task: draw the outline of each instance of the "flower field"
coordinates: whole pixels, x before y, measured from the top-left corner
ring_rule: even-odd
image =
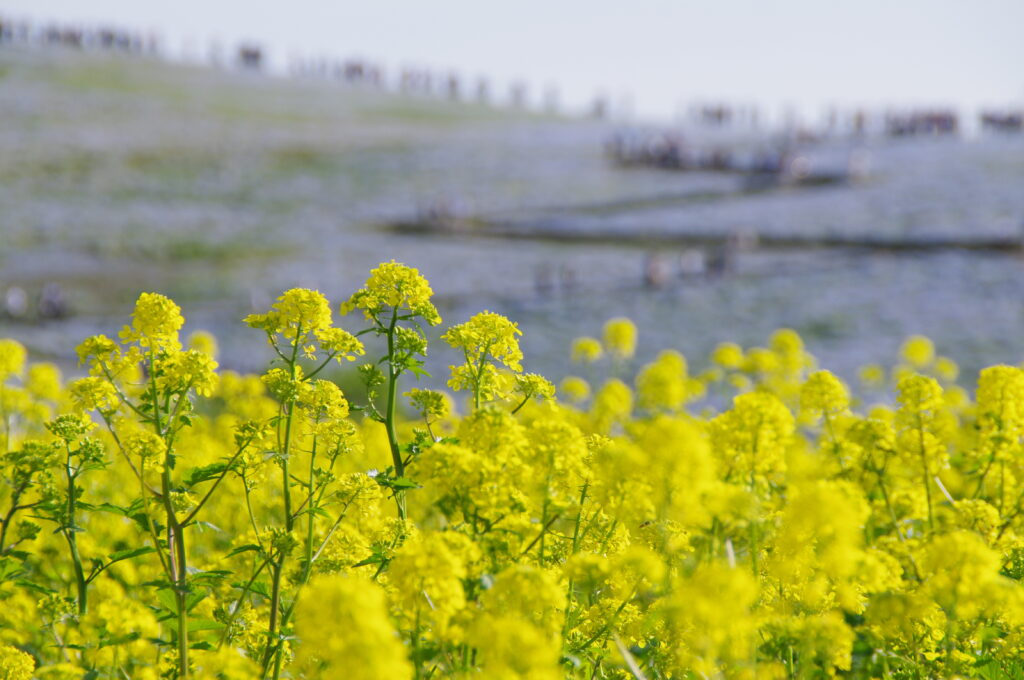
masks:
[[[364,287],[338,306],[314,290],[293,289],[244,323],[267,338],[267,372],[253,376],[218,370],[216,340],[204,333],[181,339],[182,310],[166,296],[144,292],[117,340],[95,335],[77,347],[86,376],[66,382],[50,363],[28,363],[24,346],[0,340],[0,680],[107,678],[579,679],[610,678],[1024,677],[1024,369],[998,365],[982,370],[972,392],[958,386],[958,368],[921,336],[908,339],[894,367],[866,366],[856,393],[815,363],[794,331],[778,330],[762,348],[721,343],[698,373],[673,349],[640,367],[632,362],[638,331],[627,319],[611,319],[597,337],[572,341],[573,372],[558,385],[524,370],[517,325],[489,311],[445,328],[439,342],[463,360],[450,368],[450,393],[419,388],[431,328],[442,324],[429,284],[416,270],[391,261],[373,269]],[[339,364],[356,368],[365,389],[350,400],[332,380]]]

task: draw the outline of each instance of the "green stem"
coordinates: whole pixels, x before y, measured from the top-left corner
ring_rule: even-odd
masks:
[[[175,549],[177,556],[177,571],[176,598],[178,606],[178,628],[177,632],[180,669],[179,678],[183,680],[187,678],[189,673],[188,660],[187,598],[188,592],[186,554],[183,526],[177,525],[177,520],[175,519],[174,537]]]
[[[243,588],[241,593],[230,610],[230,616],[223,630],[218,643],[218,649],[223,645],[227,638],[235,621],[245,599],[248,595],[252,587],[259,575],[270,562],[265,558],[255,570]]]
[[[10,507],[0,524],[0,555],[4,555],[4,550],[6,543],[6,536],[10,525],[17,511],[28,506],[23,506],[19,505],[20,498],[28,486],[27,482],[25,485],[16,488],[12,494]]]
[[[572,543],[572,554],[575,555],[578,550],[578,544],[582,518],[583,516],[584,508],[589,488],[589,480],[584,482],[581,492],[579,503],[579,507],[580,509],[575,521]]]
[[[280,668],[275,658],[280,656],[280,648],[277,642],[279,623],[279,613],[281,601],[281,578],[287,554],[281,549],[274,564],[266,651],[264,653],[262,677],[266,677],[271,661],[275,661],[275,672]],[[292,439],[291,435],[295,410],[293,401],[288,406],[288,412],[286,418],[284,442],[282,446],[281,459],[285,525],[286,531],[290,534],[294,526],[291,504],[289,462]],[[297,373],[297,360],[302,328],[300,323],[296,330],[291,357],[288,362],[291,378],[295,380]]]
[[[522,552],[519,557],[524,556],[529,553],[532,548],[539,542],[542,542],[543,538],[552,525],[561,517],[560,513],[557,513],[545,523],[540,532]],[[543,555],[541,555],[541,560],[543,559]]]
[[[177,640],[179,671],[178,680],[187,680],[189,674],[187,612],[187,594],[188,590],[186,552],[183,529],[177,519],[171,498],[170,462],[172,457],[172,449],[168,446],[165,453],[161,478],[161,494],[167,522],[168,540],[168,550],[171,551],[170,564],[177,608]],[[155,430],[157,435],[166,442],[173,423],[168,422],[168,433],[163,431],[156,379],[155,360],[155,350],[151,344],[149,354],[149,367],[150,389]],[[154,546],[159,550],[159,545]]]
[[[400,477],[404,476],[405,466],[402,458],[396,430],[397,383],[401,371],[395,367],[395,348],[396,340],[395,335],[398,318],[398,312],[396,308],[392,314],[392,318],[387,331],[389,376],[388,393],[385,420],[385,426],[390,447],[396,476]],[[395,491],[395,496],[399,517],[404,520],[407,516],[406,493],[404,489]]]
[[[289,532],[292,528],[293,522],[291,506],[289,462],[291,434],[294,410],[294,405],[289,405],[288,414],[286,420],[284,448],[281,460],[285,527]]]
[[[78,611],[80,616],[87,613],[87,583],[83,568],[74,533],[71,529],[65,532],[65,537],[68,543],[72,558],[75,574],[78,597]]]
[[[64,529],[63,533],[68,544],[72,559],[76,580],[78,599],[78,611],[80,616],[87,612],[87,582],[84,572],[75,534],[76,496],[75,482],[76,474],[72,467],[72,454],[69,445],[66,445],[67,455],[65,467],[65,473],[67,478],[68,510],[67,525]]]
[[[279,646],[276,637],[278,626],[278,613],[280,601],[280,593],[282,569],[284,560],[283,555],[278,557],[273,566],[270,619],[268,629],[268,639],[263,661],[263,672],[260,677],[265,677],[271,661],[278,655]]]

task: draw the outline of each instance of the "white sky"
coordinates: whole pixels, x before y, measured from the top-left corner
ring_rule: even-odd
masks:
[[[492,77],[500,93],[512,79],[524,79],[535,97],[547,86],[557,86],[563,103],[579,106],[601,91],[616,99],[630,98],[641,115],[668,117],[692,99],[753,102],[774,113],[788,106],[813,114],[830,105],[910,105],[949,104],[966,108],[1024,102],[1024,0],[619,0],[277,0],[0,0],[0,14],[40,20],[107,22],[159,32],[172,53],[180,52],[187,39],[201,53],[213,39],[230,46],[243,39],[262,41],[277,64],[293,54],[360,55],[377,60],[393,71],[400,65],[411,64]]]

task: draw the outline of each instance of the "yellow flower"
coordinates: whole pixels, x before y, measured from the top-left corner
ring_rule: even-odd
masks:
[[[389,618],[384,593],[376,583],[360,578],[333,575],[316,577],[302,592],[295,614],[295,631],[298,639],[295,664],[304,671],[307,678],[333,678],[344,677],[350,680],[376,680],[383,678],[398,680],[412,677],[413,671]]]
[[[993,455],[1000,460],[1011,460],[1021,451],[1021,438],[1024,433],[1024,370],[1016,367],[1002,365],[983,369],[980,374],[977,393],[977,402],[979,437],[983,455]]]
[[[119,403],[119,399],[116,388],[105,379],[98,377],[87,377],[73,381],[68,388],[72,399],[79,408],[86,411],[93,410],[108,411],[116,408]]]
[[[118,347],[116,343],[105,336],[101,335],[92,336],[83,341],[76,349],[79,359],[79,363],[84,364],[89,358],[95,358],[99,360],[105,360],[118,351]]]
[[[667,350],[660,353],[654,362],[644,366],[637,375],[636,382],[639,407],[649,410],[662,410],[675,411],[682,407],[688,397],[687,364],[685,357],[678,352]]]
[[[56,401],[60,398],[61,386],[61,373],[59,368],[52,363],[35,363],[29,367],[25,383],[25,387],[34,397],[51,401]]]
[[[925,548],[921,563],[922,575],[925,579],[923,588],[950,618],[969,619],[983,614],[997,606],[1002,597],[1002,587],[1011,585],[1000,575],[1001,561],[999,554],[987,546],[976,533],[965,531],[956,531],[948,534],[934,537]]]
[[[901,358],[913,367],[919,369],[931,364],[935,357],[935,349],[931,340],[926,337],[918,335],[913,335],[906,339],[900,349],[900,354]]]
[[[122,342],[136,342],[144,348],[165,349],[177,349],[181,346],[178,341],[178,332],[184,323],[180,307],[167,297],[156,293],[142,293],[137,301],[130,326],[125,326],[121,333]]]
[[[349,332],[339,328],[327,328],[315,331],[316,338],[323,350],[335,354],[339,363],[343,360],[354,361],[356,357],[365,354],[365,350],[361,341]]]
[[[555,397],[555,388],[553,384],[541,375],[530,373],[516,375],[516,390],[526,398],[535,398],[540,401],[544,401]]]
[[[451,410],[450,399],[446,393],[433,390],[415,388],[404,393],[410,400],[414,409],[418,411],[429,422],[439,419],[447,418]]]
[[[422,318],[431,325],[438,325],[442,321],[436,308],[430,300],[433,294],[428,282],[417,269],[392,261],[380,265],[372,271],[363,289],[356,292],[340,307],[343,315],[355,309],[362,309],[368,321],[383,314],[404,310]]]
[[[568,376],[562,380],[559,388],[569,401],[573,403],[580,403],[584,401],[589,397],[591,392],[589,383],[582,378],[575,376]]]
[[[400,548],[388,569],[389,584],[397,589],[396,605],[410,628],[419,622],[427,634],[444,640],[450,633],[451,619],[467,605],[462,581],[468,576],[467,564],[479,558],[479,548],[465,536],[452,532],[425,532],[410,539]]]
[[[832,373],[822,370],[811,374],[801,389],[801,409],[816,414],[837,414],[846,410],[849,405],[849,394],[845,385]]]
[[[705,676],[712,677],[748,662],[756,639],[757,622],[750,614],[757,597],[758,587],[748,570],[728,567],[718,563],[700,565],[691,576],[677,582],[670,597],[661,606],[665,629],[675,667],[683,677],[690,671]]]
[[[473,315],[469,321],[451,327],[442,337],[449,345],[466,353],[469,364],[477,365],[490,357],[514,371],[520,371],[523,356],[519,347],[518,336],[523,335],[517,325],[501,315],[486,311]]]
[[[481,605],[485,611],[513,616],[522,621],[527,621],[552,639],[558,635],[563,619],[562,613],[565,607],[565,589],[554,572],[529,565],[516,565],[505,570],[498,574],[492,587],[481,596]]]
[[[714,418],[709,425],[713,448],[726,464],[728,470],[733,470],[753,485],[756,477],[785,470],[785,453],[795,429],[794,417],[776,396],[758,391],[737,396],[734,400],[732,409]]]
[[[212,396],[217,386],[219,378],[216,372],[218,365],[211,355],[195,349],[171,353],[162,363],[163,372],[158,382],[161,389],[173,394],[185,392],[191,389],[201,396]]]
[[[332,315],[328,301],[319,291],[302,288],[295,288],[284,292],[275,302],[267,313],[250,315],[245,318],[245,323],[254,328],[262,329],[271,335],[280,334],[293,343],[302,344],[309,336],[318,331],[324,331],[332,326]]]
[[[226,645],[218,650],[210,651],[194,651],[191,660],[195,665],[196,676],[202,680],[250,680],[259,676],[259,667],[255,662],[241,653],[238,649]]]
[[[935,361],[934,368],[935,374],[944,381],[951,382],[955,381],[959,375],[959,366],[951,359],[947,357],[938,357]]]
[[[27,354],[23,345],[15,340],[9,339],[0,339],[0,383],[11,375],[19,375],[23,372]]]
[[[35,667],[35,662],[32,656],[10,645],[1,645],[0,650],[0,677],[4,680],[28,680],[32,678]]]
[[[611,379],[606,382],[596,394],[591,412],[596,428],[602,432],[607,432],[614,424],[622,422],[631,414],[633,407],[633,393],[625,383],[617,379]]]
[[[918,418],[933,419],[944,404],[942,387],[932,378],[914,374],[910,374],[900,379],[897,386],[897,399],[899,406],[899,415],[905,422],[911,425],[915,424]]]
[[[502,315],[485,311],[475,315],[467,322],[451,327],[442,337],[449,345],[461,351],[466,361],[464,365],[450,365],[451,376],[447,384],[454,390],[468,389],[473,391],[476,403],[495,398],[512,387],[514,383],[504,378],[495,363],[499,364],[516,373],[522,371],[521,362],[523,356],[517,339],[521,332],[515,324]]]
[[[884,368],[877,364],[869,364],[860,368],[858,375],[860,380],[868,389],[878,389],[884,384],[886,377],[886,373]]]
[[[298,397],[301,384],[303,380],[303,372],[300,366],[296,366],[296,373],[294,378],[290,372],[282,368],[271,368],[261,379],[272,396],[285,403],[290,403]]]
[[[589,337],[580,337],[573,341],[571,352],[572,362],[593,363],[601,358],[603,351],[600,341],[595,338]]]
[[[606,322],[603,329],[603,339],[604,345],[612,356],[618,359],[630,359],[634,354],[636,349],[637,335],[637,329],[634,323],[627,318],[619,317]]]
[[[562,680],[565,676],[559,665],[559,645],[541,630],[516,616],[497,612],[479,616],[469,631],[468,642],[479,650],[480,664],[482,676],[496,680]]]
[[[123,448],[128,455],[143,458],[158,458],[163,456],[166,451],[166,445],[163,439],[156,434],[147,430],[142,430],[131,434],[123,439]]]
[[[712,354],[712,361],[716,364],[724,368],[737,369],[741,367],[744,360],[743,350],[740,346],[734,343],[725,342],[716,346]]]
[[[349,417],[349,404],[340,388],[333,382],[326,380],[316,380],[311,382],[299,382],[297,401],[300,407],[307,410],[311,419],[316,420],[339,420]]]
[[[211,333],[201,330],[196,331],[189,335],[188,340],[188,346],[189,348],[203,353],[216,360],[219,351],[218,344],[215,336]]]

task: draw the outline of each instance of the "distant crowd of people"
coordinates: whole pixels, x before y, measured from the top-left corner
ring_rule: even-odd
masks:
[[[139,54],[145,53],[156,54],[160,50],[159,39],[155,33],[146,33],[109,25],[89,26],[73,24],[58,24],[50,22],[38,25],[26,21],[0,16],[0,43],[15,43],[65,47],[77,49],[92,49]]]
[[[830,109],[821,124],[811,128],[799,122],[795,113],[791,111],[785,114],[781,127],[800,142],[812,142],[839,134],[858,136],[877,133],[893,137],[958,135],[962,130],[961,114],[949,107],[877,112],[860,109],[845,111]],[[715,102],[711,103],[694,103],[689,108],[690,121],[708,127],[728,127],[756,129],[763,117],[755,106]],[[983,109],[978,114],[978,124],[983,131],[1002,132],[1024,132],[1024,107],[1018,108],[1009,107],[1001,109]]]
[[[960,128],[959,116],[955,111],[947,109],[935,109],[933,110],[920,110],[903,113],[887,113],[885,119],[885,130],[891,136],[898,137],[924,135],[952,135],[957,133]]]
[[[59,284],[51,281],[44,284],[38,292],[33,295],[20,286],[14,285],[3,290],[0,300],[0,318],[4,318],[17,321],[29,321],[59,319],[65,318],[71,314],[71,308]]]
[[[716,172],[753,173],[780,173],[786,168],[789,151],[784,146],[763,148],[755,151],[741,154],[728,147],[718,144],[702,147],[690,144],[682,134],[675,132],[621,131],[612,136],[607,145],[606,151],[615,162],[624,166],[641,166],[672,170],[696,170]]]
[[[339,59],[321,56],[305,57],[295,56],[288,61],[287,75],[299,78],[318,78],[367,87],[394,90],[405,94],[440,97],[453,101],[472,101],[482,104],[498,103],[500,98],[494,85],[487,77],[466,78],[455,72],[441,72],[421,67],[404,67],[390,78],[381,64],[362,58]],[[0,16],[0,43],[40,46],[57,46],[77,50],[104,51],[169,58],[169,53],[156,33],[135,31],[112,25],[59,24],[50,22],[41,24]],[[227,53],[219,42],[209,44],[205,59],[211,66],[220,67],[228,65],[251,72],[263,72],[269,69],[267,50],[259,42],[245,41]],[[522,110],[537,105],[545,111],[554,112],[558,110],[560,97],[557,89],[550,87],[535,95],[536,102],[532,102],[528,86],[522,80],[509,84],[503,104]],[[595,97],[589,110],[592,117],[603,118],[609,114],[609,103],[605,97]],[[188,45],[186,59],[193,60],[196,56],[194,47]]]
[[[316,77],[376,88],[391,89],[408,94],[442,97],[454,101],[473,101],[488,105],[496,98],[495,88],[486,77],[467,79],[454,72],[442,72],[420,67],[404,67],[390,80],[382,65],[363,58],[336,59],[319,56],[291,58],[287,72],[294,77]],[[0,15],[0,43],[50,46],[141,55],[168,56],[157,33],[133,30],[113,25],[60,24],[52,22],[37,24]],[[800,142],[846,132],[857,136],[876,131],[895,137],[926,135],[957,135],[962,128],[959,114],[950,107],[872,114],[862,109],[841,113],[834,109],[829,111],[825,123],[815,130],[797,124],[795,114],[787,113],[783,126]],[[705,126],[757,128],[763,117],[754,105],[723,102],[698,102],[690,106],[690,118]],[[241,69],[258,72],[268,69],[266,48],[256,42],[248,41],[237,45],[227,58],[219,43],[211,44],[206,59],[213,65],[222,66],[229,62]],[[1024,108],[980,111],[978,121],[982,130],[993,132],[1024,132]],[[645,161],[657,164],[698,163],[722,164],[720,154],[713,153],[707,160],[688,160],[677,144],[669,140],[651,148]],[[531,104],[527,84],[517,80],[509,85],[505,103],[514,108],[526,108]],[[592,100],[587,112],[594,118],[608,118],[612,108],[607,97],[599,96]],[[538,102],[546,111],[557,111],[560,102],[557,89],[549,88],[539,95]]]
[[[996,132],[1014,132],[1018,133],[1024,131],[1024,109],[1015,111],[1005,110],[1000,111],[990,110],[981,111],[980,120],[983,129]]]

